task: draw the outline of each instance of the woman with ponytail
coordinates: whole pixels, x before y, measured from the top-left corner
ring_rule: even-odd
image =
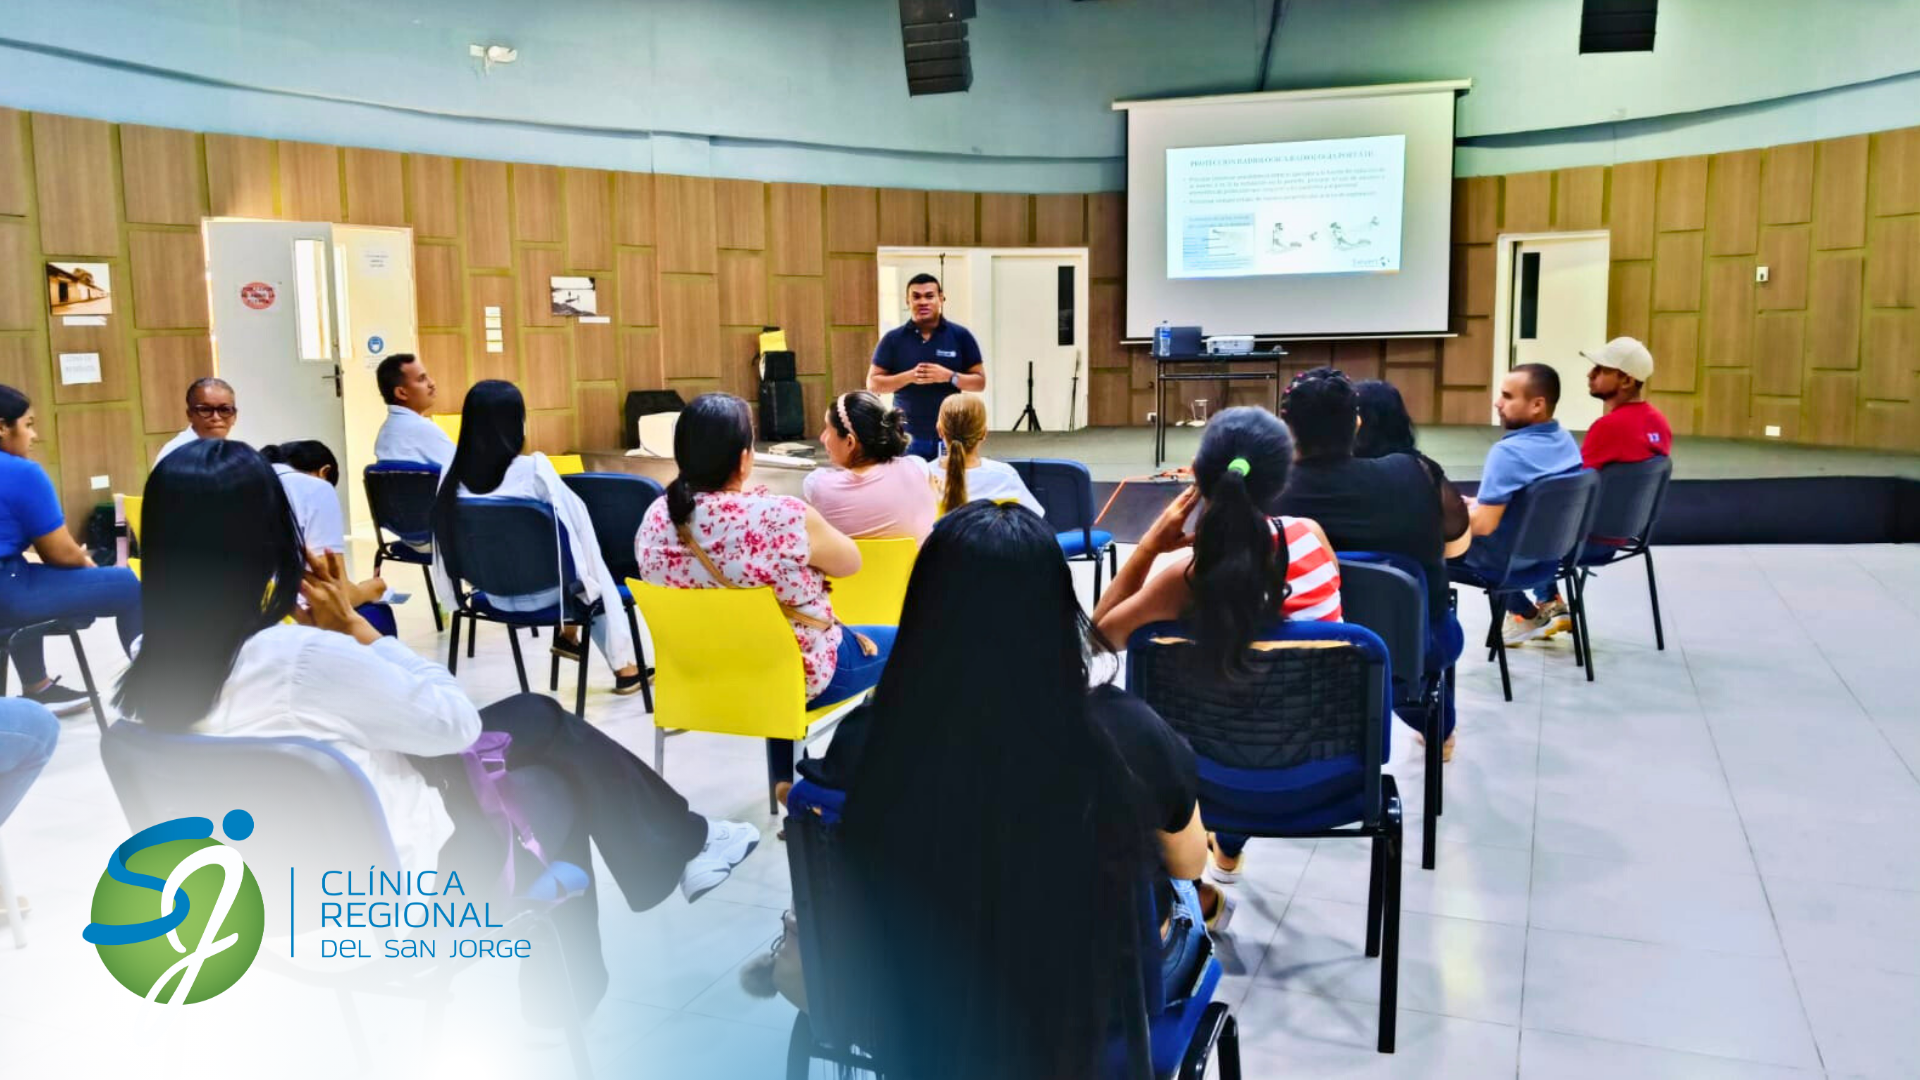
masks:
[[[987,416],[984,401],[975,395],[957,394],[947,398],[940,408],[936,429],[945,447],[945,456],[929,465],[934,486],[940,497],[938,511],[944,515],[974,500],[1012,501],[1044,517],[1044,509],[1010,465],[984,457],[980,451],[987,433]]]
[[[1294,450],[1286,425],[1266,409],[1235,406],[1210,419],[1192,466],[1196,485],[1179,494],[1152,525],[1102,597],[1092,616],[1102,636],[1122,647],[1134,630],[1156,621],[1180,619],[1191,625],[1200,656],[1219,677],[1233,679],[1245,673],[1244,653],[1263,627],[1273,619],[1338,621],[1342,618],[1338,562],[1319,524],[1307,518],[1275,517],[1268,511],[1286,485]],[[1212,839],[1212,873],[1217,881],[1237,880],[1245,838],[1221,834]],[[1202,901],[1213,928],[1221,929],[1232,908],[1221,893],[1203,888]],[[1186,532],[1185,523],[1195,506],[1202,503],[1195,533]],[[1167,567],[1149,579],[1154,562],[1162,556],[1172,556]]]
[[[921,460],[907,455],[910,443],[903,411],[885,406],[875,394],[862,390],[838,396],[828,408],[820,440],[835,468],[810,472],[803,485],[803,495],[833,527],[848,536],[860,539],[908,537],[923,542],[937,514]]]

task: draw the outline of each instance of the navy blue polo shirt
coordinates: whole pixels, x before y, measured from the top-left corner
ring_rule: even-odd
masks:
[[[938,364],[964,375],[983,364],[982,354],[974,335],[964,327],[942,318],[929,337],[923,340],[919,328],[910,321],[890,331],[881,338],[872,358],[872,365],[891,375],[906,373],[922,363]],[[917,440],[936,440],[936,424],[940,407],[946,398],[960,391],[950,383],[936,384],[911,384],[895,391],[895,403],[906,415],[910,437]]]

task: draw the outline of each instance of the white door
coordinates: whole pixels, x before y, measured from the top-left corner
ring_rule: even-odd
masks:
[[[332,230],[339,288],[336,302],[343,378],[344,446],[333,446],[342,463],[342,488],[349,501],[349,533],[372,539],[373,532],[363,484],[357,480],[375,459],[372,447],[387,413],[378,391],[375,372],[380,361],[393,353],[418,353],[412,234],[410,229],[335,225]]]
[[[1085,426],[1089,377],[1085,363],[1085,288],[1084,259],[1073,256],[1033,256],[999,254],[993,255],[991,341],[982,343],[988,357],[990,412],[995,428],[1012,429],[1027,408],[1029,363],[1033,376],[1032,405],[1042,431],[1066,431]]]
[[[1513,241],[1509,324],[1509,370],[1527,362],[1547,364],[1559,372],[1562,392],[1556,415],[1566,429],[1583,432],[1602,414],[1600,403],[1588,395],[1586,377],[1591,365],[1578,354],[1583,349],[1592,349],[1606,342],[1609,244],[1607,237],[1532,238]]]

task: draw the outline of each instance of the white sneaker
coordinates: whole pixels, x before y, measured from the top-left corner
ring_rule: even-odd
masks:
[[[1555,598],[1539,606],[1538,615],[1546,620],[1543,635],[1548,638],[1569,631],[1572,625],[1569,611],[1561,598]]]
[[[689,903],[696,901],[726,880],[734,868],[756,849],[761,840],[759,828],[747,823],[709,819],[707,840],[700,852],[690,859],[684,868],[680,884],[683,895]]]

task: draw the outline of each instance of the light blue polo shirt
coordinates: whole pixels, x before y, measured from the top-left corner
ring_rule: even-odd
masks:
[[[1477,502],[1487,505],[1506,505],[1517,492],[1537,480],[1581,469],[1582,461],[1578,446],[1556,419],[1510,431],[1489,450],[1476,496]]]

